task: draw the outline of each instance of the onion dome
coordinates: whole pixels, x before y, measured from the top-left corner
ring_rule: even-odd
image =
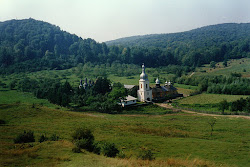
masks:
[[[165,83],[166,87],[168,85],[168,81],[166,81]]]
[[[160,85],[160,80],[157,78],[155,82],[157,85]]]
[[[146,73],[145,72],[145,67],[143,63],[142,68],[142,72],[140,76],[140,79],[144,80],[148,80],[148,77]]]

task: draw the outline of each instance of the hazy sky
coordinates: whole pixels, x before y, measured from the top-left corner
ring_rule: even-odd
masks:
[[[32,18],[45,21],[61,27],[61,29],[85,38],[92,38],[100,42],[128,36],[161,33],[168,33],[185,31],[208,25],[231,22],[242,23],[250,22],[250,0],[0,0],[0,21],[4,21],[12,19],[17,19]]]

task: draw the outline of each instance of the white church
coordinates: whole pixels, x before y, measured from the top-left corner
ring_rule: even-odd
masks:
[[[137,92],[138,100],[142,102],[147,102],[152,101],[152,90],[149,85],[149,82],[147,74],[145,72],[145,67],[143,63],[142,68],[142,73],[140,75],[139,86],[139,90]]]

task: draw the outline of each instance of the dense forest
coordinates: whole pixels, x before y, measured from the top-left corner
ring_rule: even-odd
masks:
[[[83,39],[75,35],[63,31],[57,26],[45,22],[32,19],[26,19],[22,20],[13,20],[0,22],[0,73],[5,74],[17,72],[32,71],[37,71],[45,69],[65,69],[77,66],[80,62],[82,64],[91,63],[98,65],[104,64],[110,67],[113,63],[118,64],[133,64],[140,65],[145,62],[148,67],[155,67],[173,65],[190,67],[192,68],[184,68],[191,70],[200,65],[214,61],[216,62],[234,58],[250,57],[250,24],[225,24],[206,27],[182,33],[154,35],[127,38],[111,42],[107,42],[109,46],[104,43],[99,43],[92,39]],[[110,45],[112,44],[120,44],[118,45]]]
[[[250,23],[243,23],[239,24],[233,23],[229,23],[227,24],[221,24],[209,26],[204,27],[185,32],[178,33],[164,34],[158,34],[139,36],[128,37],[106,42],[107,46],[114,46],[112,45],[127,47],[154,48],[156,48],[162,51],[167,51],[167,56],[166,54],[158,55],[159,60],[167,61],[159,57],[168,58],[167,62],[168,61],[182,65],[195,66],[199,66],[203,64],[207,64],[212,61],[216,61],[216,62],[234,58],[250,57]]]

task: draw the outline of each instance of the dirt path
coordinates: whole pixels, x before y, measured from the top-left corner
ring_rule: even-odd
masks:
[[[192,72],[189,77],[192,77],[195,73],[196,72]]]
[[[155,104],[161,107],[168,108],[168,109],[172,109],[174,111],[179,111],[181,110],[183,112],[193,114],[204,116],[207,116],[218,117],[216,116],[221,117],[228,117],[239,118],[250,119],[250,116],[236,115],[220,115],[212,114],[200,113],[192,111],[180,109],[177,109],[172,106],[167,104],[159,103],[160,104]]]

